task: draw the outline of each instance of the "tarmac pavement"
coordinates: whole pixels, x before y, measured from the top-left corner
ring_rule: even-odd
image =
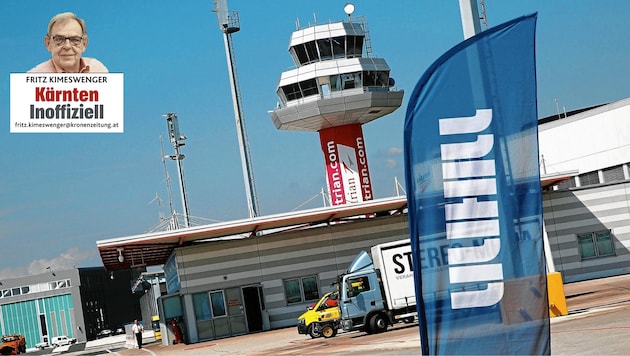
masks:
[[[149,342],[141,349],[128,348],[122,343],[91,347],[89,342],[84,351],[68,353],[75,355],[97,355],[112,354],[121,356],[174,355],[351,355],[420,355],[419,334],[416,324],[410,325],[401,324],[390,328],[388,332],[370,335],[360,332],[340,333],[335,337],[327,339],[322,338],[312,339],[307,336],[298,334],[295,327],[280,329],[187,345],[183,344],[165,346],[157,342]],[[630,274],[619,276],[565,284],[564,288],[569,315],[551,318],[551,350],[553,355],[619,355],[630,354]]]

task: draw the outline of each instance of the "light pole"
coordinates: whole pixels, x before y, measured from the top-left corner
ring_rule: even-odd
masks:
[[[234,11],[230,12],[227,7],[227,0],[215,0],[216,9],[214,10],[217,14],[219,26],[224,35],[224,41],[231,88],[240,153],[248,206],[249,217],[252,218],[259,216],[259,210],[252,165],[251,158],[243,114],[240,91],[236,72],[234,55],[232,41],[232,33],[240,31],[240,23],[238,17],[238,13]]]

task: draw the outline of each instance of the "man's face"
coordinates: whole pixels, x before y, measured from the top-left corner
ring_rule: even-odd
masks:
[[[80,58],[87,46],[87,38],[81,40],[78,45],[73,45],[69,39],[65,40],[60,46],[55,42],[54,38],[64,38],[81,37],[83,34],[80,24],[74,20],[67,20],[67,21],[55,23],[51,30],[50,37],[46,36],[44,40],[46,46],[48,50],[52,55],[52,59],[55,64],[67,72],[78,72],[80,65]]]

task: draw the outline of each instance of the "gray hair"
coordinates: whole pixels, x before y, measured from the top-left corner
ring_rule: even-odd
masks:
[[[53,27],[56,23],[64,23],[68,21],[73,20],[77,21],[80,25],[82,29],[82,35],[87,38],[86,24],[84,20],[80,18],[72,12],[65,12],[55,15],[49,22],[47,35],[49,36],[51,35],[51,31]]]

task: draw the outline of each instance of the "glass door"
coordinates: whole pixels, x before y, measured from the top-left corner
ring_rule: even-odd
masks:
[[[234,335],[244,334],[247,333],[247,328],[246,319],[244,311],[243,300],[240,286],[235,288],[225,289],[225,293],[227,302],[227,309],[231,330],[231,334]]]

